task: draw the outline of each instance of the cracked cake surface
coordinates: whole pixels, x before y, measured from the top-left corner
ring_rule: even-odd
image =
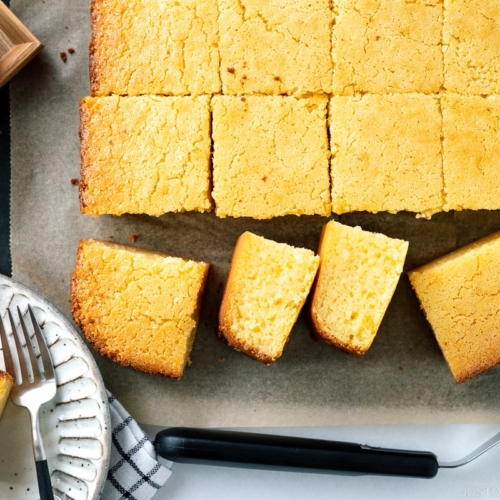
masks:
[[[219,21],[221,70],[223,94],[284,94],[303,95],[309,93],[325,93],[331,91],[331,79],[332,63],[330,47],[331,27],[334,19],[327,0],[219,0],[220,17]]]
[[[211,151],[209,101],[209,96],[189,97],[143,96],[110,96],[106,97],[87,97],[80,100],[81,180],[79,184],[81,208],[83,213],[95,216],[105,214],[143,213],[158,216],[168,212],[197,211],[210,211],[212,206],[210,194],[210,157]]]
[[[184,0],[180,2],[173,0],[91,0],[91,19],[92,35],[90,47],[90,75],[92,95],[102,96],[111,94],[128,95],[154,94],[171,95],[196,95],[220,92],[217,18],[218,12],[216,0]]]
[[[327,96],[300,98],[290,96],[216,96],[212,98],[214,151],[213,158],[213,195],[217,215],[238,217],[245,216],[262,219],[291,214],[299,215],[308,214],[330,215],[329,151],[326,124]]]

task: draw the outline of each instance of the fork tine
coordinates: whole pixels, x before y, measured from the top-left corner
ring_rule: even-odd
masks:
[[[13,335],[15,341],[18,358],[21,374],[22,379],[20,383],[29,383],[29,375],[27,369],[27,365],[21,343],[20,337],[22,334],[16,327],[14,319],[10,309],[7,309],[10,321],[12,327]]]
[[[2,346],[4,360],[6,371],[14,377],[14,380],[16,377],[15,366],[10,349],[4,324],[3,320],[0,316],[0,338]]]
[[[32,339],[29,333],[24,320],[20,309],[18,305],[17,309],[21,327],[23,331],[30,360],[34,382],[40,380],[41,376],[36,357],[32,343]]]
[[[45,338],[37,321],[30,305],[28,305],[28,311],[29,311],[31,320],[38,343],[39,350],[43,365],[45,377],[46,381],[54,378],[54,371],[53,364],[50,352],[47,345]]]

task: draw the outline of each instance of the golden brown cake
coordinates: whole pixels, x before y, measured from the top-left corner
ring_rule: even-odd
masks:
[[[166,377],[180,378],[188,361],[195,335],[202,295],[209,268],[208,264],[170,256],[156,252],[95,240],[80,240],[75,267],[71,280],[71,310],[74,318],[85,336],[98,352],[123,365],[151,373],[158,373]]]
[[[363,355],[371,346],[400,278],[408,248],[407,242],[380,234],[364,231],[359,227],[350,227],[331,221],[324,226],[319,248],[320,264],[309,307],[311,323],[316,333],[327,342],[356,355]]]
[[[500,39],[500,31],[498,27],[500,20],[500,12],[498,0],[444,0],[444,20],[443,31],[445,82],[446,91],[462,94],[485,95],[500,93],[500,66],[499,61]]]
[[[219,0],[220,15],[219,20],[221,71],[221,76],[224,94],[250,94],[254,93],[303,95],[309,93],[330,92],[332,64],[331,53],[331,30],[333,15],[327,0]]]
[[[86,97],[80,101],[81,177],[79,185],[81,209],[84,214],[96,216],[103,214],[143,213],[158,216],[168,212],[197,211],[209,211],[211,207],[210,186],[210,127],[209,100],[208,96],[192,97],[161,97],[149,96],[129,97],[111,96],[107,97]]]
[[[220,92],[217,18],[218,18],[217,0],[184,0],[180,2],[173,0],[91,0],[91,19],[92,37],[90,47],[90,74],[92,95],[103,96],[112,94],[125,95],[157,94],[162,95],[196,95]]]
[[[442,209],[444,201],[442,173],[441,139],[441,115],[437,98],[421,94],[379,95],[367,95],[361,96],[332,96],[330,107],[330,131],[332,158],[331,165],[332,187],[332,211],[339,214],[348,212],[365,210],[371,212],[387,211],[393,213],[405,210],[428,216]]]
[[[317,96],[301,99],[290,96],[216,96],[212,98],[213,118],[213,196],[218,216],[249,217],[264,219],[290,214],[298,215],[309,214],[330,215],[329,157],[326,118],[327,96]]]
[[[335,20],[332,45],[334,66],[333,77],[333,94],[348,95],[360,92],[385,94],[403,92],[413,92],[434,93],[439,91],[443,84],[443,58],[441,41],[443,14],[442,0],[417,1],[389,0],[334,0]]]
[[[498,95],[488,97],[449,95],[444,96],[441,100],[443,113],[443,158],[444,180],[446,191],[445,210],[475,209],[500,209],[500,171],[498,165],[500,154],[500,99]]]
[[[488,370],[500,363],[500,303],[499,299],[500,281],[500,231],[409,272],[409,278],[456,382],[461,383]]]
[[[3,412],[8,400],[13,384],[13,379],[9,373],[0,370],[0,419],[3,413]]]
[[[291,330],[305,301],[314,279],[320,259],[311,251],[268,240],[246,231],[239,238],[235,248],[219,314],[219,336],[223,337],[229,345],[263,363],[270,364],[280,357]]]

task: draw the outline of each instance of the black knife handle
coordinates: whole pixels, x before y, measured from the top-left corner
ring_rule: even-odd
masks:
[[[220,465],[220,461],[228,465],[244,467],[249,466],[266,469],[281,470],[291,469],[298,470],[345,471],[368,474],[381,474],[431,478],[436,475],[439,467],[437,458],[433,453],[376,448],[353,443],[251,433],[220,430],[176,427],[163,430],[156,435],[155,448],[159,455],[173,462]]]

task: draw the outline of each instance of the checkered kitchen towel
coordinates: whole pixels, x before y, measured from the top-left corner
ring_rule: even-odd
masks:
[[[108,391],[108,400],[110,404],[110,413],[112,429],[112,442],[109,471],[107,480],[101,496],[101,500],[149,500],[165,483],[172,473],[170,469],[159,463],[152,443],[120,403]]]

